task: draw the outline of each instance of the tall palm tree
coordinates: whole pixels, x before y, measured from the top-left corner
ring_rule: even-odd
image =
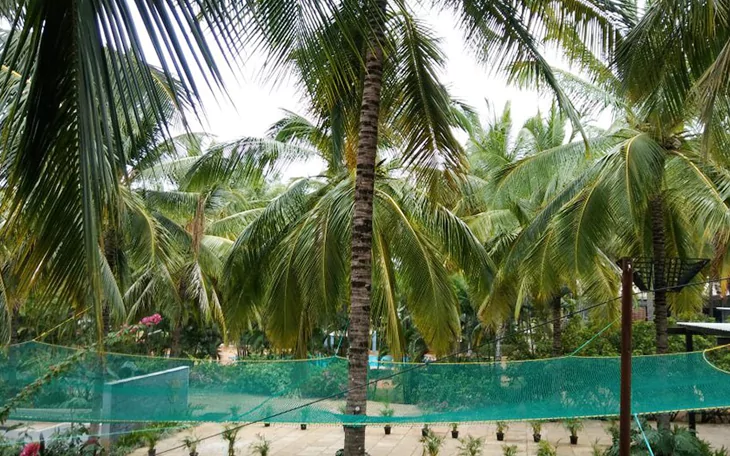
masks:
[[[143,122],[171,127],[167,95],[179,106],[198,100],[200,80],[193,73],[199,73],[210,86],[220,85],[221,77],[214,47],[229,55],[235,47],[236,35],[225,23],[229,18],[222,2],[187,0],[180,2],[145,2],[73,0],[4,1],[2,11],[10,24],[0,58],[4,72],[0,86],[0,102],[3,114],[2,179],[6,186],[3,196],[3,207],[8,211],[4,230],[34,235],[33,248],[20,252],[21,269],[27,271],[45,270],[51,287],[60,299],[87,301],[94,309],[101,341],[104,295],[112,284],[105,284],[102,230],[117,223],[121,188],[120,176],[125,175],[127,162],[126,138]],[[148,66],[148,58],[156,59],[161,66],[159,72]],[[23,274],[23,287],[29,286],[30,274]],[[152,53],[144,52],[145,43],[151,43]],[[213,32],[215,39],[207,38],[204,28]]]
[[[664,280],[664,267],[667,256],[689,258],[702,255],[706,248],[703,239],[726,236],[730,214],[724,196],[727,182],[724,152],[720,146],[726,142],[721,133],[715,130],[710,144],[704,139],[697,112],[689,102],[678,107],[674,85],[653,83],[640,84],[631,60],[644,58],[645,47],[629,46],[632,30],[620,50],[621,62],[616,73],[576,42],[570,46],[582,55],[584,66],[592,76],[590,82],[566,73],[562,75],[579,106],[588,111],[608,105],[617,113],[617,122],[609,130],[595,137],[598,147],[593,147],[594,163],[571,182],[533,222],[519,252],[525,253],[534,242],[543,242],[553,232],[563,264],[555,263],[569,274],[578,272],[610,246],[615,256],[643,256],[652,258],[656,289],[654,296],[657,353],[666,353],[668,346],[667,322],[669,298]],[[574,150],[541,154],[521,160],[504,173],[503,179],[525,179],[537,170],[558,169],[565,161],[580,158],[586,152]],[[698,299],[687,299],[697,294],[687,290],[674,299],[673,305],[698,303]],[[665,68],[660,66],[656,73],[667,78],[678,77],[664,73]],[[656,19],[656,11],[643,20]],[[669,421],[665,416],[660,422],[666,427]],[[685,72],[685,77],[691,82],[693,74]],[[688,87],[683,94],[690,96]]]
[[[532,31],[521,20],[526,16],[537,16],[550,9],[546,16],[551,18],[559,17],[558,23],[563,26],[566,15],[580,22],[586,21],[610,31],[612,25],[601,16],[580,7],[580,11],[572,10],[575,4],[560,4],[554,9],[547,5],[541,4],[534,9],[523,3],[517,5],[494,2],[456,2],[446,1],[444,5],[456,8],[461,19],[467,27],[480,52],[490,52],[508,60],[517,57],[514,61],[531,59],[528,72],[536,79],[544,81],[554,89],[560,103],[579,129],[580,125],[570,102],[553,79],[553,74],[536,48]],[[353,241],[351,290],[352,312],[351,321],[358,324],[362,322],[365,330],[369,301],[370,255],[373,169],[377,136],[378,94],[381,82],[379,75],[383,58],[383,50],[379,46],[384,21],[379,20],[379,13],[386,11],[385,1],[378,1],[379,8],[374,8],[369,16],[372,24],[371,45],[366,55],[362,103],[355,201],[355,212],[353,220]],[[350,393],[348,397],[348,408],[351,413],[365,412],[365,390],[361,387],[367,377],[367,331],[354,333],[352,342],[356,347],[350,358]],[[364,454],[364,428],[347,428],[345,442],[345,455]]]
[[[261,212],[266,203],[265,178],[276,169],[276,160],[286,161],[293,159],[285,153],[299,154],[300,148],[280,145],[273,141],[245,138],[224,143],[214,143],[209,136],[200,134],[185,134],[164,142],[154,148],[150,154],[142,154],[129,171],[129,185],[143,206],[145,221],[129,224],[130,238],[135,239],[150,239],[149,250],[137,258],[134,268],[134,281],[125,293],[131,319],[137,318],[141,310],[160,310],[172,321],[172,353],[178,354],[182,327],[191,319],[217,323],[222,333],[226,335],[226,324],[221,306],[222,297],[220,289],[224,266],[233,241]]]
[[[320,87],[327,86],[324,92],[333,107],[340,99],[357,101],[357,131],[355,201],[352,224],[350,348],[347,414],[366,414],[365,387],[367,380],[370,298],[372,267],[372,220],[375,171],[382,96],[384,89],[383,76],[389,59],[396,54],[387,45],[389,18],[405,7],[404,2],[388,2],[384,0],[370,0],[362,2],[343,2],[338,19],[348,18],[357,24],[366,24],[364,36],[347,35],[344,46],[327,46],[327,53],[315,62],[327,62],[330,71],[314,79]],[[555,90],[558,100],[571,119],[577,120],[577,113],[556,82],[553,71],[539,52],[539,42],[543,37],[534,35],[535,30],[547,34],[574,27],[593,43],[610,42],[615,36],[613,13],[623,14],[612,1],[580,2],[484,2],[456,0],[434,1],[434,6],[455,10],[467,33],[467,40],[484,60],[506,66],[523,77],[546,83]],[[434,163],[434,144],[439,143],[438,124],[429,116],[433,111],[428,110],[423,118],[412,111],[408,121],[400,125],[411,141],[405,152],[407,164]],[[281,6],[274,8],[265,0],[253,14],[261,24],[272,24],[272,31],[262,39],[269,47],[289,49],[293,43],[279,39],[281,26],[276,19],[277,11],[290,9]],[[364,451],[364,427],[346,427],[345,455],[362,455]],[[410,99],[427,101],[418,95],[424,92],[423,78],[415,78],[410,87],[416,91],[403,92]],[[353,58],[336,58],[344,49],[358,52],[353,65],[343,67],[342,63],[353,63]],[[274,53],[277,62],[287,61],[287,52]],[[409,60],[417,67],[420,62],[414,53]],[[292,3],[291,9],[300,12],[305,9]],[[354,91],[350,85],[355,81],[360,81]],[[551,26],[532,29],[537,24]],[[306,66],[311,73],[317,66]],[[325,43],[340,42],[324,39]],[[356,27],[359,33],[364,28]]]
[[[516,163],[535,155],[567,149],[582,149],[582,142],[568,137],[565,117],[554,104],[545,117],[541,113],[527,120],[513,142],[510,136],[512,123],[509,106],[484,129],[477,119],[471,119],[469,149],[469,157],[472,164],[472,179],[462,193],[466,197],[461,200],[457,212],[487,245],[491,246],[490,254],[498,265],[498,272],[491,292],[479,307],[479,316],[486,325],[498,325],[509,317],[511,311],[517,319],[526,301],[548,309],[553,319],[553,356],[562,355],[562,297],[568,292],[589,294],[598,299],[614,296],[617,280],[592,283],[597,265],[583,271],[581,275],[566,275],[554,266],[552,255],[558,254],[547,244],[535,243],[517,259],[511,252],[540,211],[558,195],[573,178],[589,166],[591,161],[578,159],[562,163],[560,172],[525,175],[525,179],[502,182],[501,174]]]
[[[328,164],[322,176],[297,179],[244,229],[230,257],[230,292],[226,305],[233,314],[239,312],[243,317],[231,318],[239,327],[230,329],[245,330],[247,318],[262,316],[268,339],[282,347],[293,348],[301,357],[306,354],[313,328],[331,325],[347,300],[346,288],[351,231],[353,180],[344,158],[334,153],[333,145],[343,141],[332,136],[335,132],[314,125],[301,116],[290,113],[272,128],[273,137],[288,144],[307,145]],[[402,315],[410,315],[430,349],[440,354],[450,351],[459,337],[459,316],[456,290],[451,286],[450,275],[452,270],[466,270],[472,284],[479,283],[486,288],[490,270],[485,250],[463,223],[438,203],[429,200],[429,189],[401,176],[403,169],[396,164],[378,166],[379,179],[374,189],[373,310],[369,317],[384,337],[390,353],[399,359],[404,351]],[[384,143],[395,144],[398,138],[386,136]]]

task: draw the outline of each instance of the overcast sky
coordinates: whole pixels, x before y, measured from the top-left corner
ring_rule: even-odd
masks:
[[[447,13],[426,12],[420,14],[442,40],[442,48],[448,60],[441,80],[449,87],[453,96],[477,109],[485,120],[490,113],[487,108],[487,100],[499,113],[506,102],[511,101],[513,116],[516,125],[534,115],[540,106],[543,110],[548,108],[552,99],[550,92],[539,96],[535,91],[523,91],[508,86],[504,78],[481,65],[463,47],[462,33],[457,27],[454,17]],[[228,140],[244,136],[262,136],[271,125],[282,116],[282,108],[305,114],[306,108],[292,81],[281,80],[274,82],[264,80],[260,75],[257,61],[254,57],[247,62],[243,77],[236,81],[230,78],[227,84],[228,92],[233,102],[222,102],[211,95],[205,95],[204,104],[207,120],[200,128],[215,135],[219,140]],[[311,163],[304,169],[297,169],[293,174],[315,174],[318,170],[318,164]],[[290,175],[292,170],[285,173]]]

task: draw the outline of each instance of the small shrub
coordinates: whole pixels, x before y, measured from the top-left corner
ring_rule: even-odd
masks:
[[[531,421],[530,423],[532,430],[533,434],[537,435],[541,434],[542,426],[542,422],[540,421]]]
[[[380,415],[384,417],[392,417],[394,414],[394,409],[389,405],[391,404],[386,403],[380,411]]]
[[[503,452],[503,456],[516,456],[518,452],[518,447],[515,445],[503,445],[502,448]]]
[[[458,449],[459,451],[458,456],[482,456],[483,450],[484,438],[476,438],[470,435],[468,435],[460,440],[460,445]]]
[[[603,448],[599,445],[599,441],[597,438],[591,445],[592,453],[591,451],[592,456],[604,456],[605,452]]]
[[[570,432],[571,436],[577,436],[579,431],[583,430],[584,426],[582,421],[578,419],[565,419],[564,424],[565,428]]]
[[[444,437],[436,435],[434,432],[429,431],[427,435],[421,438],[421,441],[423,445],[423,456],[436,456],[439,454],[441,446],[443,445]]]
[[[192,435],[188,435],[190,436],[186,436],[183,440],[183,443],[190,455],[192,455],[197,454],[197,447],[199,440],[196,436]]]
[[[546,440],[539,441],[538,447],[537,456],[557,456],[557,452],[556,447]]]
[[[238,432],[240,431],[240,427],[234,424],[230,424],[225,426],[225,428],[221,435],[224,440],[228,443],[228,456],[235,456],[235,444],[237,437]]]
[[[265,437],[261,435],[256,435],[259,441],[252,445],[252,452],[260,456],[268,456],[270,451],[270,443]]]

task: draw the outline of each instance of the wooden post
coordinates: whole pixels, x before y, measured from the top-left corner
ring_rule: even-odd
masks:
[[[631,394],[632,338],[633,270],[630,258],[622,258],[622,285],[621,308],[621,362],[620,385],[620,415],[619,456],[630,456],[631,434]]]

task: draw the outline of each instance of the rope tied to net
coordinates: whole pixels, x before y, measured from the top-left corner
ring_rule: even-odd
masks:
[[[349,319],[348,319],[341,335],[336,349],[335,351],[335,355],[337,355],[338,354],[345,336],[349,327]]]
[[[574,356],[590,344],[597,338],[599,337],[613,325],[621,319],[619,317],[607,325],[602,329],[595,334],[571,353],[567,356]]]
[[[638,428],[642,435],[645,444],[649,452],[650,456],[654,456],[654,454],[650,444],[641,424],[637,414],[634,414],[634,417],[637,424]]]
[[[48,330],[42,333],[32,340],[35,341],[39,341],[44,338],[51,333],[68,323],[76,319],[91,309],[87,308],[82,310]]]

